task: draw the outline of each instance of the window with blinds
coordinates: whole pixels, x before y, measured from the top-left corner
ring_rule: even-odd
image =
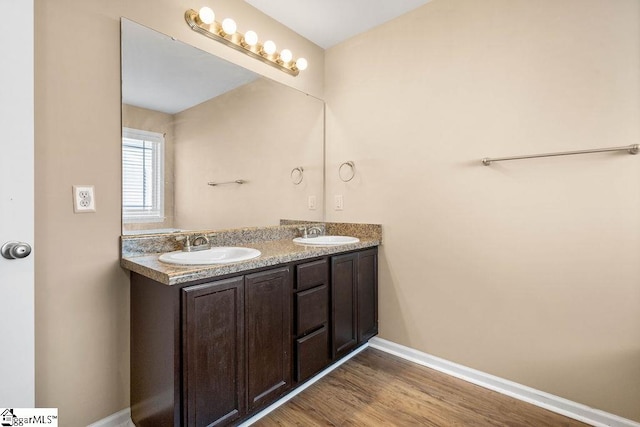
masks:
[[[162,222],[164,218],[163,208],[164,182],[163,166],[164,162],[164,138],[163,134],[128,128],[123,128],[122,151],[123,178],[122,198],[124,222]]]

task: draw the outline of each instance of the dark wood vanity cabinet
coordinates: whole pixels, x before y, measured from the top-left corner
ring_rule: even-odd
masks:
[[[290,271],[288,267],[252,274],[245,276],[245,315],[247,342],[247,387],[248,409],[250,411],[260,408],[274,401],[291,387],[291,337],[290,333],[291,325],[290,299],[291,291]]]
[[[367,341],[378,333],[378,284],[377,248],[358,252],[357,275],[357,282],[356,297],[357,305],[356,309],[357,315],[357,339],[359,344]]]
[[[290,327],[290,269],[285,267],[195,286],[183,288],[183,396],[185,403],[185,425],[190,426],[226,425],[252,411],[271,403],[288,390],[291,385]]]
[[[218,280],[196,282],[182,286],[168,286],[131,272],[131,403],[132,419],[137,427],[218,426],[236,424],[249,415],[276,400],[291,388],[291,314],[292,266],[286,266]]]
[[[343,356],[378,333],[377,303],[377,248],[363,251],[334,256],[331,259],[331,282],[332,316],[331,320],[332,330],[332,357],[336,359]]]
[[[235,425],[276,400],[296,385],[308,379],[377,334],[377,248],[299,262],[215,280],[201,280],[182,285],[168,286],[131,272],[131,404],[132,418],[136,426],[218,426]]]
[[[357,346],[356,316],[357,304],[356,296],[357,286],[357,273],[358,253],[350,253],[343,255],[331,257],[332,277],[331,276],[332,285],[332,356],[334,359],[346,354]]]
[[[245,386],[245,368],[244,285],[243,276],[206,284],[184,288],[182,301],[183,309],[183,394],[185,405],[185,425],[192,426],[222,425],[238,419],[246,413]]]
[[[339,359],[378,333],[377,294],[377,248],[334,256],[296,266],[296,289],[294,293],[296,326],[295,331],[295,380],[299,382],[306,380],[326,367],[332,361]]]
[[[329,339],[329,290],[330,286],[329,277],[329,264],[328,257],[296,266],[296,289],[294,295],[295,319],[295,381],[300,382],[306,380],[327,366],[330,362]]]

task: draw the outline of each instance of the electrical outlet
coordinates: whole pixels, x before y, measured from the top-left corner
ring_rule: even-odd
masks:
[[[94,186],[82,185],[73,185],[73,194],[74,212],[79,213],[96,212],[95,203]]]
[[[311,210],[316,210],[317,206],[316,196],[314,195],[310,195],[312,196],[308,196],[308,209]]]
[[[335,195],[334,198],[334,210],[342,210],[344,209],[343,196],[341,195]]]

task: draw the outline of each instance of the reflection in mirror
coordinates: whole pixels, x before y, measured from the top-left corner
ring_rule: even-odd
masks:
[[[123,234],[166,232],[175,230],[216,229],[278,225],[281,219],[323,221],[324,102],[261,76],[143,26],[122,18],[122,62],[123,190]],[[304,171],[301,178],[296,167]]]

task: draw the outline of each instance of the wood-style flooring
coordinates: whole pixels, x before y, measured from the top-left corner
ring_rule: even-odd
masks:
[[[260,427],[283,426],[516,426],[587,426],[582,423],[535,406],[452,377],[372,348],[368,348],[270,414],[253,424]]]

